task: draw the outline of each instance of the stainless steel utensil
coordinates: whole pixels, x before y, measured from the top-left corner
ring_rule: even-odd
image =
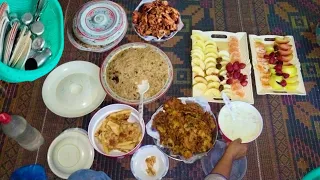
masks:
[[[40,51],[44,48],[45,42],[45,40],[41,37],[37,37],[33,40],[32,45],[32,49],[35,50]]]
[[[33,17],[32,13],[28,12],[24,14],[21,18],[22,23],[26,25],[27,25],[31,24],[33,20]]]
[[[42,51],[37,53],[37,51],[34,55],[34,57],[30,57],[26,62],[25,66],[25,70],[34,70],[41,66],[52,54],[51,50],[48,48],[46,48]]]
[[[48,1],[46,0],[38,0],[35,15],[34,13],[35,21],[39,21],[40,19],[40,17],[43,11],[47,6],[48,5]]]

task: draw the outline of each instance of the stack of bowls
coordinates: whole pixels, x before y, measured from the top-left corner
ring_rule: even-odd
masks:
[[[112,48],[118,44],[122,40],[126,33],[128,25],[127,18],[126,14],[123,8],[119,5],[111,1],[101,0],[97,1],[92,1],[85,4],[80,9],[76,14],[74,18],[73,23],[72,29],[74,37],[69,38],[72,44],[77,48],[81,50],[99,52],[103,52],[108,50]]]

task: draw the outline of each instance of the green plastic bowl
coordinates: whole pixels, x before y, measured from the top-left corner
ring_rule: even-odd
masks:
[[[43,35],[46,42],[46,46],[50,47],[52,52],[52,56],[39,68],[35,70],[28,71],[15,69],[8,66],[4,64],[0,60],[0,80],[12,83],[24,82],[29,81],[33,81],[45,75],[51,71],[58,63],[62,55],[64,47],[64,28],[63,15],[61,7],[58,0],[47,0],[48,4],[46,8],[43,12],[41,16],[41,20],[45,27],[45,31]],[[35,11],[38,0],[0,0],[0,2],[8,2],[9,6],[10,13],[17,13],[20,18],[24,13],[29,12],[34,13]]]

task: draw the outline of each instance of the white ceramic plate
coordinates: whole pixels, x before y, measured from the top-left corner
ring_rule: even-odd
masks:
[[[0,35],[0,55],[1,59],[2,59],[4,51],[4,46],[5,38],[9,24],[9,21],[7,17],[4,17],[1,22],[2,22],[1,30]]]
[[[20,32],[18,36],[18,40],[17,38],[16,44],[12,45],[14,46],[13,49],[12,55],[9,61],[8,65],[12,67],[15,65],[14,63],[17,57],[16,57],[19,52],[21,52],[21,51],[20,47],[23,42],[22,43],[23,39],[23,38],[27,30],[27,26],[24,26]]]
[[[5,45],[4,49],[5,49],[3,61],[4,61],[4,64],[8,64],[9,62],[10,56],[12,52],[15,39],[20,25],[18,22],[14,22],[12,27],[7,36],[5,40]]]
[[[122,104],[113,104],[105,107],[101,109],[94,115],[90,121],[88,128],[88,133],[89,139],[92,145],[95,149],[97,151],[102,154],[106,156],[113,157],[122,157],[128,154],[132,154],[133,153],[140,147],[141,143],[142,140],[145,134],[145,125],[144,120],[139,121],[139,114],[137,110],[130,106]],[[132,122],[139,122],[141,126],[142,132],[142,138],[139,144],[131,151],[127,153],[126,153],[119,151],[115,151],[117,150],[112,151],[108,154],[105,153],[102,146],[98,140],[94,135],[96,131],[100,126],[105,118],[110,114],[124,109],[128,109],[132,110],[131,117],[130,115],[129,121]]]
[[[161,179],[166,175],[169,168],[169,161],[168,157],[159,150],[156,146],[152,145],[147,145],[142,147],[135,153],[131,159],[131,164],[130,164],[133,175],[139,180],[156,180]],[[147,167],[147,164],[145,163],[145,159],[152,156],[156,156],[156,161],[153,167],[156,172],[156,176],[149,176],[146,171]]]
[[[42,95],[45,105],[54,113],[58,115],[63,117],[67,117],[71,118],[83,116],[93,111],[104,101],[106,94],[103,89],[99,81],[99,67],[89,62],[85,61],[73,61],[61,65],[52,71],[47,77],[43,85],[42,91]]]
[[[15,64],[14,68],[19,69],[23,69],[24,71],[25,67],[25,64],[26,62],[31,49],[32,40],[31,39],[28,35],[25,39],[26,45],[24,47],[23,52],[22,52],[20,57],[18,57],[16,65]]]
[[[47,158],[48,163],[51,170],[54,174],[61,178],[66,179],[74,172],[81,169],[90,169],[93,163],[94,159],[94,150],[89,141],[86,130],[75,128],[73,129],[69,129],[60,134],[51,144],[48,151]]]

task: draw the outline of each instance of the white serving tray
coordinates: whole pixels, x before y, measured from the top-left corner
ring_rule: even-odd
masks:
[[[255,46],[255,42],[258,40],[265,44],[272,44],[275,42],[271,40],[273,39],[280,36],[274,35],[263,35],[259,36],[255,35],[249,35],[250,49],[251,47],[252,62],[253,66],[256,85],[257,94],[260,95],[272,94],[273,95],[306,95],[306,92],[304,84],[303,77],[301,71],[301,66],[298,58],[297,51],[295,44],[294,37],[292,36],[285,36],[290,38],[290,40],[289,44],[292,45],[293,53],[293,59],[290,63],[296,66],[298,70],[299,85],[297,89],[294,91],[284,91],[286,90],[277,91],[273,90],[270,86],[270,88],[263,87],[260,78],[260,73],[258,69],[256,68],[257,62],[257,54]]]
[[[254,104],[253,90],[252,85],[251,70],[252,66],[250,62],[248,46],[247,37],[247,33],[245,32],[239,32],[235,33],[222,31],[208,31],[192,30],[195,32],[201,33],[202,35],[212,39],[217,45],[220,51],[221,50],[228,50],[228,42],[230,38],[230,36],[234,36],[238,38],[239,42],[241,57],[241,61],[246,64],[246,68],[242,70],[248,77],[248,82],[247,86],[244,87],[245,96],[242,98],[238,96],[235,95],[231,100],[232,101],[241,101],[246,102],[252,104]],[[223,98],[216,98],[214,99],[206,99],[210,102],[219,103],[224,103],[222,99]],[[192,81],[194,81],[194,72],[193,75]]]

